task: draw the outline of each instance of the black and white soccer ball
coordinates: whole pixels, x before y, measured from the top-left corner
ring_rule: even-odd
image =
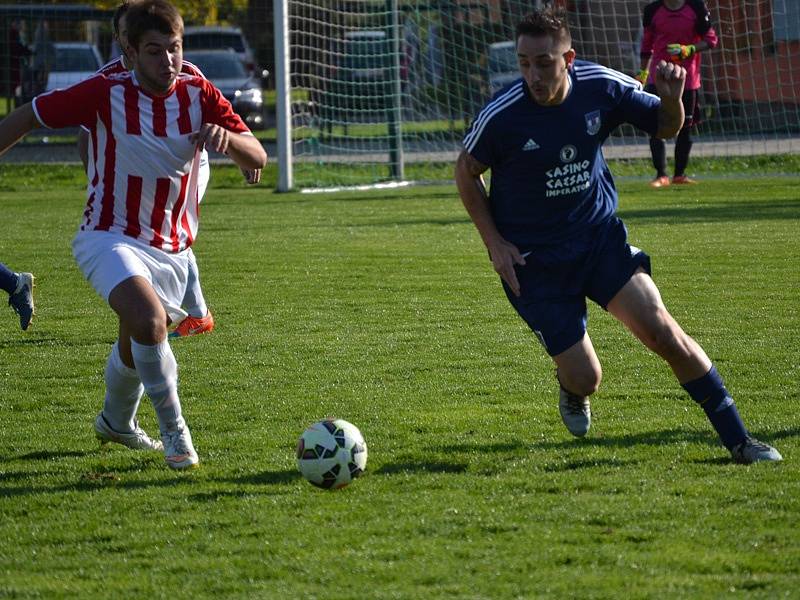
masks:
[[[357,427],[342,419],[327,419],[313,424],[305,430],[298,441],[297,450],[297,464],[302,475],[311,483],[319,488],[332,489],[344,487],[365,471],[367,460],[367,446],[361,433]]]

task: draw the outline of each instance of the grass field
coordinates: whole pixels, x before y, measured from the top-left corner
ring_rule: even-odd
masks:
[[[800,583],[800,177],[755,177],[757,171],[710,177],[697,187],[650,191],[642,178],[622,181],[620,210],[634,244],[648,251],[667,307],[714,359],[752,432],[784,453],[782,465],[732,465],[702,414],[671,377],[669,370],[600,309],[590,308],[590,331],[604,367],[604,384],[593,399],[594,423],[588,438],[573,440],[560,422],[552,364],[508,304],[452,186],[323,195],[274,194],[267,188],[244,188],[233,169],[216,168],[203,208],[203,226],[195,249],[217,328],[213,334],[173,343],[180,368],[182,402],[202,464],[194,473],[172,473],[159,455],[97,447],[91,424],[103,401],[103,367],[117,329],[112,313],[78,273],[69,246],[83,207],[82,177],[78,167],[0,168],[0,203],[4,220],[0,261],[37,275],[37,321],[22,333],[8,307],[0,320],[0,597],[361,598],[797,598]],[[370,448],[365,477],[338,493],[316,490],[298,476],[293,453],[297,437],[310,422],[332,414],[359,425]],[[146,431],[157,432],[153,410],[145,401],[139,414]]]

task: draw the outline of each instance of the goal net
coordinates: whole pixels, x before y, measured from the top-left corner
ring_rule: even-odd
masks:
[[[494,92],[517,77],[513,34],[518,19],[541,2],[509,0],[387,0],[383,1],[275,0],[284,3],[288,32],[288,67],[283,84],[289,93],[283,118],[288,128],[286,156],[290,156],[292,177],[284,180],[284,187],[316,187],[437,178],[436,165],[453,161],[469,123]],[[730,156],[800,151],[800,76],[793,67],[800,59],[800,4],[795,0],[707,0],[720,41],[718,48],[702,55],[703,88],[701,98],[703,117],[695,135],[694,155]],[[595,61],[632,75],[638,71],[643,0],[560,0],[569,13],[574,46],[580,58]],[[607,157],[632,158],[650,156],[646,136],[626,125],[606,142]]]

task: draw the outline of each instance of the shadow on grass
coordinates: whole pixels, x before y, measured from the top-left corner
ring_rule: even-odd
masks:
[[[445,226],[470,224],[471,220],[466,215],[462,217],[442,218],[396,219],[392,220],[376,221],[348,224],[347,228],[374,228],[391,227],[389,228],[412,226],[426,225]],[[332,225],[319,225],[316,227],[323,227],[340,228],[343,226],[336,223]]]
[[[558,441],[538,441],[531,444],[534,449],[555,450],[563,450],[574,448],[576,444],[588,447],[608,447],[631,448],[638,446],[662,446],[682,443],[705,444],[711,447],[720,447],[720,442],[713,430],[703,431],[676,428],[672,429],[625,434],[616,436],[600,436],[575,439],[571,438]],[[763,435],[756,431],[750,433],[762,441],[773,444],[777,440],[800,435],[800,427],[791,428],[773,431]]]
[[[542,467],[542,471],[553,473],[598,468],[618,468],[627,467],[640,464],[641,460],[622,460],[614,458],[604,459],[598,459],[567,460],[563,462],[546,464]]]
[[[122,473],[133,471],[141,471],[142,465],[135,465],[130,468],[114,469],[102,472],[89,472],[83,473],[78,481],[58,486],[38,486],[0,487],[0,498],[5,498],[49,494],[59,495],[72,492],[78,492],[91,493],[109,489],[130,491],[140,489],[147,489],[156,487],[169,488],[192,485],[193,482],[189,475],[181,474],[174,479],[164,480],[125,480],[118,477]]]
[[[706,432],[697,430],[676,428],[656,431],[648,431],[609,436],[610,435],[589,435],[583,438],[576,438],[570,437],[557,440],[536,440],[529,445],[532,449],[550,451],[560,451],[573,449],[581,447],[590,448],[632,448],[638,446],[661,446],[678,444],[682,443],[705,444],[709,446],[716,446],[720,443],[712,430]]]
[[[257,473],[244,475],[240,477],[223,479],[217,480],[223,482],[235,484],[266,485],[279,485],[292,483],[302,478],[298,470],[294,469],[288,469],[280,471],[268,471]]]
[[[64,458],[76,458],[85,457],[96,452],[94,451],[48,451],[44,450],[27,453],[17,456],[8,456],[0,458],[0,462],[24,461],[28,460],[35,461],[47,461]]]
[[[660,207],[649,209],[620,209],[616,215],[625,221],[639,219],[659,219],[668,220],[672,223],[688,223],[718,221],[737,221],[778,220],[795,220],[800,219],[800,207],[796,200],[786,198],[786,200],[774,200],[767,202],[734,202],[702,206],[688,206]]]
[[[116,341],[115,337],[96,336],[83,338],[75,338],[68,340],[64,338],[52,337],[35,337],[36,334],[27,333],[25,339],[8,339],[0,340],[0,349],[19,349],[39,347],[52,347],[56,348],[60,351],[75,348],[93,347],[98,345],[111,345]]]
[[[23,338],[17,339],[0,340],[0,349],[9,348],[17,348],[43,346],[48,346],[56,344],[63,344],[64,340],[59,338],[51,337],[42,337],[38,338],[32,337],[27,337]]]
[[[591,469],[624,468],[646,462],[639,458],[591,457],[586,459],[564,456],[563,451],[574,451],[583,448],[633,448],[637,446],[669,446],[685,443],[704,444],[722,451],[715,433],[676,428],[667,430],[642,432],[615,436],[592,437],[554,441],[461,444],[427,447],[431,453],[447,452],[454,456],[452,461],[403,460],[383,465],[370,473],[374,475],[421,474],[457,474],[469,471],[469,457],[478,454],[514,454],[523,451],[540,450],[552,453],[553,461],[543,465],[542,470],[546,472],[564,472]],[[138,473],[151,468],[166,469],[159,454],[151,452],[140,460],[125,466],[94,465],[90,470],[82,472],[77,481],[55,486],[24,485],[19,487],[0,486],[0,498],[46,494],[61,494],[67,492],[93,492],[106,489],[134,490],[157,487],[170,488],[196,485],[196,480],[191,476],[192,472],[174,474],[174,478],[125,481],[119,476],[126,473]],[[293,469],[246,474],[230,478],[216,478],[212,481],[236,485],[261,486],[285,486],[301,479],[301,475]],[[65,458],[83,458],[98,451],[40,451],[3,459],[3,462],[23,460],[34,461],[46,461]],[[244,497],[259,493],[271,493],[277,491],[264,488],[259,492],[249,489],[242,489],[204,492],[193,494],[190,499],[207,503],[223,497]],[[768,435],[752,432],[760,440],[780,447],[779,440],[800,436],[800,427],[772,431]],[[1,474],[0,481],[18,481],[40,476],[53,477],[53,472],[28,473],[15,472]],[[732,462],[725,452],[700,459],[690,459],[694,464],[725,465]]]
[[[469,466],[467,463],[431,462],[419,461],[421,462],[406,462],[389,463],[384,465],[372,473],[382,475],[405,474],[418,473],[463,473],[467,471]]]
[[[217,490],[199,493],[190,495],[188,499],[197,502],[214,502],[222,498],[238,498],[251,497],[255,495],[272,495],[283,494],[286,490],[282,487],[278,489],[276,486],[286,486],[302,479],[299,471],[292,469],[278,471],[266,471],[259,473],[254,473],[232,478],[214,478],[215,482],[237,486],[259,486],[258,490],[252,487],[229,490]]]
[[[688,460],[697,464],[729,464],[731,460],[713,430],[703,431],[676,428],[665,430],[640,432],[613,436],[590,436],[583,438],[566,438],[558,440],[539,440],[531,442],[483,443],[463,443],[444,446],[430,446],[426,449],[432,453],[456,455],[454,460],[467,458],[471,455],[500,454],[514,455],[522,451],[539,451],[550,452],[554,459],[565,456],[565,452],[573,452],[591,448],[610,448],[633,449],[640,446],[649,447],[668,447],[686,443],[707,446],[722,453],[708,458]],[[580,459],[568,455],[563,461],[546,464],[542,469],[547,472],[565,471],[595,468],[615,468],[631,466],[643,462],[638,458],[594,458]],[[420,465],[404,464],[389,464],[376,472],[384,472],[461,472],[467,467],[466,462],[434,463],[451,466],[451,470],[444,468],[434,471],[425,467],[425,462]],[[800,427],[779,430],[764,434],[755,431],[751,433],[761,441],[780,446],[778,442],[782,439],[800,436]]]

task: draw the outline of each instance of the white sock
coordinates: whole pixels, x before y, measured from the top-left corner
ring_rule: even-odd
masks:
[[[128,367],[122,362],[119,352],[118,343],[115,342],[109,355],[105,371],[106,391],[103,410],[103,416],[111,427],[118,432],[132,432],[135,428],[135,417],[144,389],[136,370]]]
[[[170,346],[166,339],[156,345],[142,345],[131,338],[131,346],[134,363],[145,389],[151,400],[158,418],[161,433],[177,429],[181,420],[181,408],[178,393],[178,382],[177,363]]]
[[[208,313],[208,308],[204,298],[199,278],[199,271],[195,256],[193,252],[188,252],[188,274],[186,291],[183,298],[182,305],[188,314],[193,317],[198,318],[205,317]]]

